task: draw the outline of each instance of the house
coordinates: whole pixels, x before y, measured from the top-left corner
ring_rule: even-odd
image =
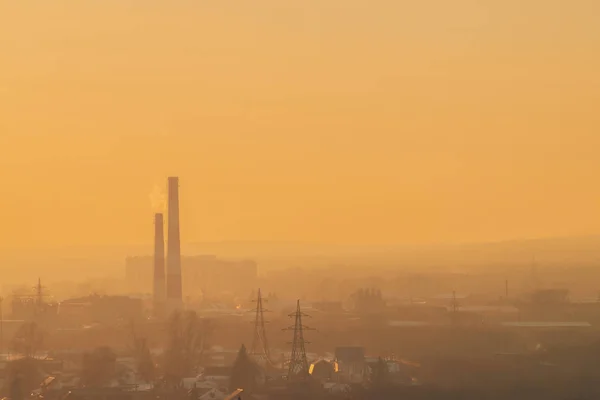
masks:
[[[219,389],[213,388],[198,398],[201,400],[225,400],[228,396],[228,392],[222,389]]]
[[[334,380],[339,369],[339,365],[335,361],[331,362],[326,360],[320,360],[316,362],[311,364],[309,368],[309,374],[314,378],[323,381],[329,381]]]
[[[214,384],[218,387],[228,387],[232,371],[232,367],[218,366],[206,366],[204,370],[201,375],[201,380],[206,382],[210,382]]]
[[[344,384],[340,383],[331,382],[329,383],[325,383],[323,386],[324,390],[331,395],[338,396],[349,396],[351,392],[351,388],[348,384]]]

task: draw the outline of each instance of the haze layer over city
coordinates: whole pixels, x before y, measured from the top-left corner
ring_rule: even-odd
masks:
[[[32,2],[0,0],[0,273],[0,395],[10,399],[189,398],[194,399],[342,398],[473,399],[597,399],[600,370],[594,355],[600,348],[600,157],[600,118],[595,108],[600,98],[600,3],[588,0],[471,1],[264,0],[259,2],[66,0]]]

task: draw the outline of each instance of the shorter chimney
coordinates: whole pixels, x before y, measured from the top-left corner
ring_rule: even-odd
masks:
[[[153,309],[155,317],[165,317],[166,289],[165,260],[164,237],[164,218],[162,213],[157,213],[154,218],[155,230],[154,259],[154,277],[153,300]]]

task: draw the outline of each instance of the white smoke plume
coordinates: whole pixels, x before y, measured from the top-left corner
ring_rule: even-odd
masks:
[[[166,211],[167,199],[166,193],[164,189],[159,185],[154,185],[153,191],[149,194],[151,205],[153,212],[158,213],[162,213]]]

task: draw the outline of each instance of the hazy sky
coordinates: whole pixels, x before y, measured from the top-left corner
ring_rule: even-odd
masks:
[[[405,243],[450,242],[600,233],[600,2],[596,0],[250,0],[0,0],[0,247],[133,243],[152,243],[152,209],[148,194],[170,174],[181,178],[183,240],[295,240],[324,242]]]

